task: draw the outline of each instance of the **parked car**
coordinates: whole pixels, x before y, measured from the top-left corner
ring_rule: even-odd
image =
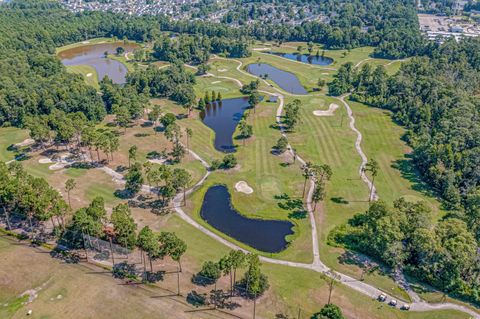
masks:
[[[381,293],[378,297],[378,299],[380,302],[384,302],[385,301],[387,297],[386,295],[382,293],[382,295]]]
[[[400,308],[403,310],[409,310],[410,309],[410,305],[409,304],[405,304]]]
[[[394,299],[392,299],[389,303],[389,305],[395,307],[397,305],[397,301]]]

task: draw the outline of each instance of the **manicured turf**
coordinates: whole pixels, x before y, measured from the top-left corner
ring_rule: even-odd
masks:
[[[67,70],[68,71],[72,73],[79,74],[83,76],[85,81],[87,84],[92,86],[96,89],[99,90],[99,85],[98,76],[96,71],[95,68],[88,65],[73,65],[71,66],[66,66]]]
[[[204,185],[193,194],[190,203],[189,210],[198,221],[214,230],[200,218],[199,211],[204,194],[209,186],[216,184],[225,184],[231,190],[233,205],[243,214],[254,218],[275,219],[288,219],[289,212],[278,208],[278,201],[273,196],[285,193],[295,198],[301,197],[303,182],[299,165],[284,166],[285,158],[273,155],[270,151],[280,136],[279,131],[273,127],[277,103],[270,103],[265,100],[258,106],[255,115],[251,110],[250,122],[253,126],[254,136],[245,142],[245,147],[242,140],[237,140],[238,148],[235,154],[239,162],[239,167],[228,171],[219,170],[213,173]],[[296,234],[291,239],[293,244],[288,249],[281,253],[275,255],[275,257],[307,262],[312,262],[311,249],[310,225],[307,218],[291,220],[295,225]],[[194,119],[192,114],[192,118],[179,121],[179,124],[189,126],[196,132],[206,130],[211,131],[198,119]],[[249,195],[235,192],[233,188],[234,184],[243,179],[254,189],[254,193]],[[213,145],[212,140],[205,137],[201,146],[194,142],[191,147],[200,153],[205,153],[205,149],[213,147],[205,144]],[[198,130],[199,126],[191,126],[195,122],[203,128]],[[219,152],[214,152],[220,156],[224,156]],[[207,154],[206,159],[213,157]],[[215,230],[219,235],[226,236]]]
[[[9,150],[9,147],[14,144],[19,143],[28,138],[28,131],[13,127],[2,127],[0,130],[0,161],[7,161],[12,160],[15,156],[17,152],[14,150]]]

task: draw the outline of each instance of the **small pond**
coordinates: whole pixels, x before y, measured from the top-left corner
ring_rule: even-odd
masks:
[[[293,53],[267,52],[270,54],[282,57],[287,59],[294,60],[300,62],[317,65],[323,66],[327,66],[333,63],[333,59],[326,57],[314,55],[299,54]]]
[[[296,94],[303,95],[308,93],[302,85],[297,77],[293,74],[289,72],[279,69],[268,64],[262,63],[254,63],[247,66],[247,71],[254,75],[272,80],[284,90],[290,93]]]
[[[112,43],[88,44],[63,51],[58,54],[59,58],[65,66],[84,65],[88,65],[94,68],[98,75],[98,81],[102,80],[106,75],[115,83],[120,84],[124,84],[126,81],[125,77],[128,71],[125,65],[118,61],[103,57],[106,51],[110,54],[115,54],[117,46],[124,48],[125,52],[132,52],[138,45],[131,43],[124,44],[123,42],[118,42],[116,43]]]
[[[218,230],[235,239],[260,251],[271,253],[276,253],[281,251],[286,248],[288,244],[285,238],[287,236],[293,234],[293,225],[290,221],[274,220],[267,220],[247,218],[239,213],[232,207],[231,200],[231,196],[227,188],[222,185],[216,185],[209,188],[206,192],[200,213],[201,217],[209,224]]]
[[[245,98],[239,98],[225,99],[220,102],[215,102],[207,104],[205,111],[201,112],[200,116],[203,122],[215,132],[215,138],[214,145],[217,150],[228,153],[235,152],[235,147],[233,141],[233,135],[238,124],[242,117],[245,110],[249,108],[248,98],[244,97]]]

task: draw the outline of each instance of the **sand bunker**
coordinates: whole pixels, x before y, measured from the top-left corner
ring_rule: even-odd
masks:
[[[215,81],[210,84],[213,84],[222,83],[220,82],[222,81]]]
[[[313,114],[316,116],[332,116],[334,115],[334,111],[339,107],[337,104],[331,103],[328,110],[319,110],[313,111]]]
[[[88,77],[90,77],[94,74],[92,73],[87,73],[86,76]]]
[[[14,146],[18,148],[19,147],[29,146],[30,145],[35,143],[34,139],[28,138],[26,139],[20,143],[14,144]]]
[[[244,194],[249,194],[253,193],[253,189],[247,184],[248,183],[244,181],[240,181],[235,184],[235,190],[239,192],[246,193]]]
[[[226,69],[218,69],[218,72],[225,72],[228,70]]]
[[[46,164],[53,163],[51,159],[49,158],[41,158],[37,161],[41,164]]]
[[[151,163],[160,164],[164,164],[167,160],[168,159],[149,159],[148,161]]]

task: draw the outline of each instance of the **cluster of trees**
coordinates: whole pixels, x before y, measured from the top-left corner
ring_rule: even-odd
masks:
[[[240,289],[249,297],[255,298],[263,294],[269,287],[267,276],[262,273],[260,268],[261,263],[257,254],[245,254],[239,250],[231,250],[228,254],[222,257],[218,262],[208,261],[204,262],[200,271],[200,272],[193,276],[192,281],[197,284],[206,285],[216,284],[216,282],[223,276],[229,275],[230,289],[230,293],[233,297],[234,289]],[[243,277],[238,282],[236,279],[237,270],[247,268]]]
[[[97,155],[97,160],[101,161],[100,150],[104,153],[108,162],[113,156],[113,152],[117,151],[119,147],[119,138],[117,133],[105,128],[95,128],[94,122],[88,120],[83,113],[78,112],[74,113],[66,113],[60,110],[55,110],[48,115],[30,116],[25,117],[24,122],[24,126],[29,130],[29,134],[32,139],[42,147],[49,145],[56,144],[57,146],[62,145],[69,149],[74,149],[82,154],[82,148],[88,148],[91,161],[94,157],[92,151],[96,151]]]
[[[305,180],[304,179],[303,193],[302,197],[305,195],[307,180],[312,179],[314,183],[314,189],[312,199],[314,203],[313,211],[314,209],[315,211],[317,203],[324,200],[326,195],[326,182],[330,180],[332,175],[331,167],[327,164],[312,164],[311,162],[307,162],[306,164],[302,166],[302,174]]]
[[[216,170],[220,168],[225,169],[229,169],[234,168],[237,164],[238,163],[237,158],[233,155],[235,154],[228,154],[224,156],[224,157],[221,161],[217,160],[216,159],[212,160],[210,167],[211,170]]]
[[[153,65],[149,66],[146,70],[137,70],[128,74],[127,75],[127,84],[135,89],[139,94],[143,93],[150,97],[163,97],[168,98],[178,103],[190,111],[195,106],[196,99],[193,87],[195,80],[194,74],[187,72],[183,64],[179,62],[176,62],[171,64],[168,68],[160,69]]]
[[[204,97],[204,98],[199,100],[198,104],[198,108],[201,110],[204,110],[207,104],[208,105],[209,103],[220,102],[221,102],[222,98],[222,96],[220,92],[219,91],[217,95],[216,92],[212,90],[210,95],[208,91],[205,92]]]
[[[156,59],[172,62],[178,61],[195,65],[199,65],[207,61],[211,53],[221,54],[227,57],[236,58],[241,58],[250,56],[251,52],[249,51],[247,42],[242,40],[216,36],[212,37],[207,37],[199,34],[193,35],[182,34],[174,38],[167,36],[163,36],[155,40],[153,55]]]
[[[71,209],[57,191],[49,185],[44,178],[30,176],[19,163],[15,162],[7,166],[4,162],[0,162],[0,200],[0,206],[6,217],[6,222],[8,229],[12,228],[10,217],[12,213],[28,220],[31,237],[35,240],[39,222],[51,221],[53,229],[58,228],[65,229],[66,223],[65,217]]]
[[[285,114],[283,118],[283,122],[286,131],[293,131],[299,122],[300,118],[300,114],[299,113],[301,105],[301,101],[297,99],[296,99],[291,102],[287,103],[285,106]]]
[[[162,201],[168,205],[169,201],[180,191],[183,191],[185,203],[185,194],[186,190],[192,181],[191,175],[185,169],[179,168],[175,168],[173,169],[166,165],[162,165],[155,169],[150,162],[143,163],[143,169],[145,177],[149,185],[155,187],[158,195],[162,197]]]
[[[120,204],[114,207],[110,218],[108,218],[103,197],[95,197],[88,207],[81,208],[74,213],[71,223],[68,228],[69,232],[65,233],[68,241],[76,240],[79,246],[83,245],[83,240],[80,235],[84,234],[98,238],[110,240],[115,243],[130,250],[134,250],[137,246],[142,252],[142,257],[145,270],[146,266],[145,254],[148,258],[150,263],[150,271],[153,271],[152,261],[158,259],[162,259],[168,256],[178,263],[181,271],[181,257],[185,252],[187,248],[186,244],[172,232],[163,232],[155,233],[147,225],[137,233],[137,226],[133,218],[128,204]],[[113,232],[108,231],[108,224],[113,225]]]
[[[381,201],[373,203],[367,212],[355,215],[347,224],[336,229],[329,235],[330,239],[347,247],[374,256],[393,268],[398,269],[404,269],[421,280],[441,289],[446,292],[479,303],[480,299],[480,257],[476,240],[465,221],[454,215],[444,218],[437,223],[433,222],[433,218],[430,208],[423,202],[409,202],[403,199],[399,199],[390,207]]]

